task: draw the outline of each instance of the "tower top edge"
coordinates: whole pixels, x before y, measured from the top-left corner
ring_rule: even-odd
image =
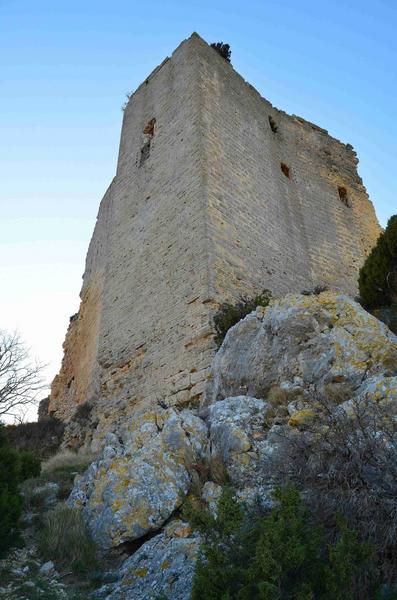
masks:
[[[328,137],[342,146],[356,158],[356,153],[352,145],[336,138],[329,133],[329,131],[306,119],[295,114],[290,114],[275,106],[266,98],[248,81],[234,68],[232,64],[228,62],[220,56],[212,49],[210,44],[194,30],[190,36],[184,39],[174,50],[171,55],[166,57],[158,66],[154,68],[142,83],[133,91],[129,97],[128,104],[139,91],[150,82],[169,61],[186,46],[198,44],[204,49],[214,54],[208,55],[216,60],[218,59],[225,69],[230,69],[245,85],[248,93],[253,94],[263,101],[267,103],[272,110],[279,114],[291,119],[307,129]]]

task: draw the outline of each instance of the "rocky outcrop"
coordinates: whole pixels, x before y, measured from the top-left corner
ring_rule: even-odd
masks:
[[[204,404],[208,404],[208,423],[212,457],[221,455],[231,482],[244,502],[268,504],[272,483],[265,474],[266,466],[276,454],[285,437],[305,429],[318,412],[319,403],[330,402],[348,412],[362,401],[386,404],[392,415],[397,415],[397,337],[383,324],[348,297],[329,292],[316,296],[290,295],[281,300],[275,300],[267,309],[259,308],[230,329],[214,360]]]
[[[207,422],[209,428],[210,450],[210,460],[221,460],[231,484],[238,490],[238,497],[242,500],[249,503],[255,502],[259,498],[266,504],[268,500],[269,485],[264,480],[260,468],[260,464],[265,454],[271,452],[272,448],[269,444],[266,420],[271,408],[268,402],[247,396],[239,396],[224,399],[209,407]]]
[[[165,410],[159,407],[156,411],[145,411],[135,416],[133,430],[128,433],[128,428],[119,434],[109,433],[106,440],[106,445],[99,460],[95,461],[77,482],[69,500],[70,506],[81,507],[94,539],[104,549],[116,546],[124,542],[134,540],[160,528],[181,504],[190,487],[190,473],[192,466],[203,452],[207,441],[207,429],[203,421],[186,409],[179,413],[172,409]]]
[[[166,526],[163,532],[142,545],[139,550],[124,562],[119,571],[117,582],[104,586],[95,594],[95,598],[106,598],[106,600],[120,600],[124,599],[145,600],[156,599],[164,597],[174,600],[187,600],[190,596],[195,564],[200,542],[199,536],[193,533],[187,523],[177,520]]]
[[[300,435],[312,418],[321,399],[331,398],[336,406],[346,409],[357,400],[364,399],[387,405],[393,415],[397,415],[397,337],[350,298],[326,291],[318,296],[290,295],[280,300],[274,300],[267,309],[259,308],[230,329],[213,363],[202,408],[178,410],[171,408],[141,409],[107,435],[106,444],[101,456],[75,484],[69,503],[81,508],[95,540],[105,549],[161,531],[142,545],[122,566],[117,583],[102,589],[108,599],[165,597],[189,598],[194,562],[199,542],[196,536],[177,534],[181,527],[177,512],[185,495],[191,491],[199,470],[207,478],[200,493],[203,500],[214,512],[221,490],[210,466],[218,461],[242,502],[269,505],[272,483],[264,468],[267,459],[277,453],[281,430],[288,435]]]
[[[259,308],[248,316],[229,331],[213,362],[205,403],[209,405],[231,396],[247,395],[266,400],[275,388],[280,388],[291,400],[290,410],[304,401],[310,402],[315,394],[325,395],[337,391],[347,399],[355,395],[372,381],[380,381],[397,373],[397,338],[387,327],[347,296],[325,292],[317,296],[288,295],[281,300],[276,300],[267,309]]]

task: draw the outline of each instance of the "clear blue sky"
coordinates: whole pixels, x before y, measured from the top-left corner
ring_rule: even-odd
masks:
[[[329,130],[330,134],[354,146],[360,158],[359,170],[383,225],[391,214],[397,213],[397,114],[397,2],[393,0],[279,1],[154,1],[147,3],[130,1],[84,1],[0,0],[0,328],[19,329],[36,355],[49,364],[47,375],[50,380],[59,366],[61,346],[69,315],[76,311],[85,255],[100,200],[115,171],[122,114],[120,109],[125,93],[135,89],[153,68],[194,30],[208,41],[227,41],[232,46],[232,63],[237,70],[277,107],[308,119]]]

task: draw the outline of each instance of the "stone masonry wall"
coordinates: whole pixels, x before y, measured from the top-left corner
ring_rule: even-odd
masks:
[[[49,410],[64,420],[71,421],[67,443],[74,446],[92,438],[97,447],[106,432],[129,424],[136,410],[141,404],[185,405],[197,402],[203,391],[214,350],[212,318],[220,303],[266,287],[277,293],[300,290],[323,282],[355,294],[358,267],[379,233],[375,213],[355,169],[357,162],[353,150],[328,136],[324,130],[272,107],[195,33],[150,75],[132,96],[125,110],[116,176],[102,202],[86,262],[80,312],[73,321],[64,345],[65,355],[60,373],[54,381]],[[76,443],[73,414],[79,404],[87,402],[93,407],[89,422]],[[280,169],[281,162],[289,168],[289,179]],[[345,188],[347,198],[340,199],[338,187]]]
[[[218,55],[208,56],[208,48],[201,44],[203,50],[199,53],[203,132],[205,137],[209,232],[212,282],[215,297],[235,298],[240,292],[249,293],[267,287],[277,294],[301,291],[319,284],[339,288],[353,295],[357,294],[357,273],[369,249],[373,246],[380,232],[374,210],[357,171],[357,159],[353,148],[329,136],[326,131],[304,120],[277,110],[238,75],[230,65]],[[338,188],[346,189],[345,202],[340,198]],[[282,162],[289,170],[289,178],[281,170]]]
[[[124,113],[117,173],[110,190],[103,201],[89,250],[82,294],[82,306],[75,327],[84,319],[84,299],[100,273],[103,283],[97,341],[96,364],[88,365],[83,379],[91,380],[89,400],[94,406],[91,422],[97,423],[98,444],[103,434],[125,422],[140,404],[164,402],[170,405],[188,403],[200,397],[213,353],[210,308],[208,304],[208,244],[201,135],[199,122],[198,65],[195,53],[195,43],[183,43],[170,60],[165,61],[134,93]],[[65,345],[65,356],[60,374],[53,385],[50,410],[62,418],[73,416],[73,404],[81,401],[77,383],[68,389],[68,383],[78,369],[78,346],[85,343],[83,337],[69,333]],[[143,132],[152,119],[156,119],[153,137]],[[145,156],[148,142],[150,146],[149,156]]]

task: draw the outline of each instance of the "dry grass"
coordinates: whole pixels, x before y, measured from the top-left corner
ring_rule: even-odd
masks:
[[[207,481],[212,481],[218,485],[223,486],[227,485],[229,482],[229,478],[224,460],[220,454],[212,454],[202,458],[194,463],[191,470],[191,483],[190,494],[199,499],[201,498],[203,487]]]
[[[65,450],[55,455],[42,464],[42,472],[47,473],[63,471],[81,473],[86,470],[91,463],[96,459],[96,454],[85,452],[76,453],[69,450]]]
[[[210,480],[219,485],[224,486],[229,483],[229,475],[228,475],[224,460],[222,458],[219,454],[212,454],[209,460],[209,468]]]
[[[90,536],[80,510],[67,507],[64,503],[58,505],[54,510],[46,513],[43,518],[43,526],[40,533],[39,548],[42,555],[45,560],[52,560],[62,566],[67,566],[74,571],[85,572],[97,566],[96,547]]]
[[[327,405],[339,405],[346,401],[350,399],[354,396],[355,391],[349,383],[350,382],[343,381],[339,382],[328,383],[324,387],[324,394],[327,399]]]
[[[270,403],[273,408],[276,408],[281,406],[285,406],[289,403],[289,398],[286,390],[278,386],[271,387],[266,396],[266,400]]]

